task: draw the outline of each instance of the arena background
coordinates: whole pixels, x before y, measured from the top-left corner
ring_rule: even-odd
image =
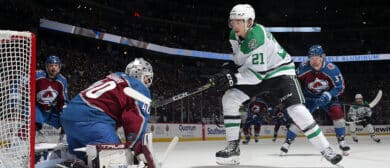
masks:
[[[22,0],[4,1],[0,2],[0,29],[33,31],[37,36],[37,68],[42,70],[44,61],[49,54],[59,55],[63,63],[62,74],[67,77],[69,84],[68,90],[70,98],[95,81],[112,72],[123,71],[128,62],[137,57],[144,57],[153,64],[155,78],[151,88],[154,99],[163,99],[204,84],[211,74],[220,71],[226,60],[203,58],[171,54],[145,49],[145,45],[149,44],[178,49],[226,54],[231,52],[228,37],[229,28],[227,24],[230,9],[234,4],[247,2],[253,5],[256,11],[256,22],[268,27],[321,27],[321,32],[274,32],[273,34],[280,44],[293,56],[305,56],[308,48],[314,44],[321,44],[328,55],[336,56],[349,55],[364,55],[355,61],[336,63],[344,76],[346,87],[342,101],[351,102],[355,93],[362,93],[367,101],[372,100],[379,89],[384,90],[382,100],[373,110],[374,124],[390,124],[390,100],[389,93],[390,81],[389,76],[390,66],[389,56],[385,55],[379,59],[375,55],[390,53],[390,22],[390,4],[385,0],[347,0],[339,1],[323,0],[313,1],[305,0],[241,1],[171,0],[167,1],[149,0],[58,0],[54,2],[49,0]],[[211,89],[197,95],[186,98],[163,107],[152,110],[151,123],[204,123],[211,124],[222,115],[221,108],[221,94]],[[92,30],[94,38],[86,37],[87,33],[79,30],[79,35],[46,28],[41,25],[46,20]],[[132,45],[101,40],[104,33],[132,39],[139,43]],[[331,123],[323,113],[316,113],[320,124],[326,125]],[[376,59],[370,60],[371,56]]]

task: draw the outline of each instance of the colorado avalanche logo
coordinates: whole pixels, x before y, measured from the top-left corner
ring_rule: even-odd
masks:
[[[308,89],[313,93],[320,93],[325,90],[328,90],[329,89],[329,85],[328,81],[319,79],[317,78],[316,77],[314,81],[309,83],[308,85]]]
[[[48,105],[50,106],[54,102],[58,95],[59,95],[57,91],[55,90],[50,86],[47,89],[39,91],[37,95],[37,99],[39,103],[44,105]]]
[[[260,107],[258,105],[254,105],[251,109],[252,113],[260,113]]]

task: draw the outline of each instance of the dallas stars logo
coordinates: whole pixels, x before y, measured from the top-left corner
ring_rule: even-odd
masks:
[[[258,47],[258,43],[256,39],[251,39],[248,44],[248,48],[252,50],[257,48]]]

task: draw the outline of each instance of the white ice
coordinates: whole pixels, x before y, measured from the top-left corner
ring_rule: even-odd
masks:
[[[229,167],[252,168],[320,168],[336,167],[324,159],[306,139],[307,138],[297,138],[291,146],[288,154],[284,157],[279,156],[280,152],[280,147],[284,140],[280,138],[274,143],[269,139],[260,139],[260,143],[255,143],[252,139],[248,146],[240,144],[241,154],[240,160],[241,164],[237,166],[220,166],[215,163],[215,152],[222,149],[226,146],[226,142],[222,141],[181,142],[178,143],[176,147],[168,156],[163,166],[165,168],[206,168]],[[346,168],[390,168],[390,136],[378,136],[382,139],[381,143],[377,143],[371,140],[369,136],[359,136],[359,143],[352,142],[351,137],[345,138],[352,148],[349,156],[344,156],[341,164]],[[161,157],[169,143],[153,143],[156,158]],[[336,138],[332,137],[328,137],[332,147],[341,153],[337,146]]]

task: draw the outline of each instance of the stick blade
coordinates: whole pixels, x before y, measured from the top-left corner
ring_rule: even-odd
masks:
[[[373,101],[369,103],[369,107],[372,108],[376,105],[378,104],[382,97],[382,90],[379,90],[376,96]]]
[[[161,168],[167,158],[168,154],[174,149],[179,140],[178,136],[175,136],[171,141],[164,153],[163,157],[161,159],[158,163],[159,168]]]

